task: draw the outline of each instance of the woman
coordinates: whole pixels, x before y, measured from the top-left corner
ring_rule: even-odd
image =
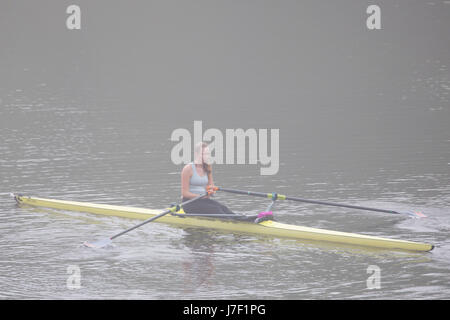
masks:
[[[194,162],[186,165],[181,172],[181,184],[182,202],[184,202],[205,193],[208,186],[214,186],[211,164],[208,163],[210,158],[210,153],[207,143],[201,142],[194,147]],[[187,213],[212,214],[235,214],[225,206],[214,200],[210,199],[209,195],[183,206],[184,211]]]

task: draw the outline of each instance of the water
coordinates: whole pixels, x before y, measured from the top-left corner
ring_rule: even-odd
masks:
[[[332,2],[299,4],[286,2],[283,6],[231,4],[198,3],[194,5],[155,1],[144,8],[142,3],[131,8],[110,4],[109,15],[123,22],[111,26],[100,14],[104,8],[100,3],[80,2],[86,21],[81,32],[72,34],[59,25],[64,6],[41,6],[18,2],[0,5],[2,45],[0,64],[0,299],[446,299],[450,298],[450,204],[450,92],[448,35],[450,4],[399,1],[397,5],[382,3],[385,28],[378,33],[368,33],[360,24],[365,7],[349,2],[344,13]],[[154,222],[114,240],[115,247],[95,251],[81,246],[84,241],[105,238],[134,225],[137,221],[44,209],[18,208],[8,194],[14,192],[52,198],[157,208],[179,201],[180,167],[170,162],[171,134],[175,128],[193,129],[193,120],[202,120],[205,128],[280,128],[280,170],[275,176],[261,176],[257,165],[220,165],[213,167],[216,185],[232,188],[278,193],[309,198],[399,210],[416,209],[428,215],[424,220],[387,214],[280,201],[274,209],[279,222],[431,243],[437,246],[431,253],[397,252],[180,228]],[[220,193],[216,197],[237,212],[254,213],[267,208],[268,200]],[[380,268],[380,289],[368,289],[370,265]],[[80,271],[80,287],[73,288],[73,270]],[[25,12],[38,12],[48,18],[44,21]]]

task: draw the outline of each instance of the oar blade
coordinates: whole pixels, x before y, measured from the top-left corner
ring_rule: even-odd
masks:
[[[421,212],[419,211],[413,211],[410,210],[406,211],[402,211],[398,213],[402,213],[408,215],[413,218],[419,219],[422,218],[426,218],[427,216]]]
[[[86,247],[93,248],[105,248],[113,245],[112,242],[113,241],[109,238],[105,238],[107,239],[103,239],[96,241],[90,242],[86,241],[82,244]]]

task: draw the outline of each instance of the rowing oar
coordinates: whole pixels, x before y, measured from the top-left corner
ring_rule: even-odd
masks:
[[[111,237],[93,242],[84,242],[83,245],[88,247],[95,248],[102,248],[107,246],[111,244],[112,240],[126,233],[142,226],[159,218],[163,217],[163,216],[173,212],[174,213],[186,204],[191,203],[207,195],[209,193],[206,193],[199,196],[184,202],[178,205],[173,206],[161,213],[138,224]]]
[[[422,213],[417,211],[400,211],[360,206],[345,204],[314,200],[305,199],[296,197],[291,197],[275,193],[266,193],[247,191],[240,190],[230,189],[219,187],[214,187],[213,190],[217,192],[217,190],[231,193],[254,196],[272,199],[273,200],[290,200],[308,203],[324,205],[357,209],[373,211],[386,213],[397,214],[405,214],[411,216],[415,218],[422,218],[427,216]]]

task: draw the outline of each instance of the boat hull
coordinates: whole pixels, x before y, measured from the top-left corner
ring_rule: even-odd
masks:
[[[155,221],[156,222],[164,223],[182,226],[195,227],[242,233],[263,235],[275,237],[326,242],[331,243],[397,250],[418,251],[429,251],[433,249],[434,245],[403,240],[391,239],[352,233],[335,231],[280,223],[272,220],[264,221],[257,223],[225,219],[190,217],[182,217],[168,214]],[[57,200],[17,195],[15,195],[16,201],[20,204],[38,207],[44,207],[72,211],[77,211],[101,215],[122,217],[126,218],[144,220],[148,219],[164,211],[151,209],[83,202],[61,200]]]

